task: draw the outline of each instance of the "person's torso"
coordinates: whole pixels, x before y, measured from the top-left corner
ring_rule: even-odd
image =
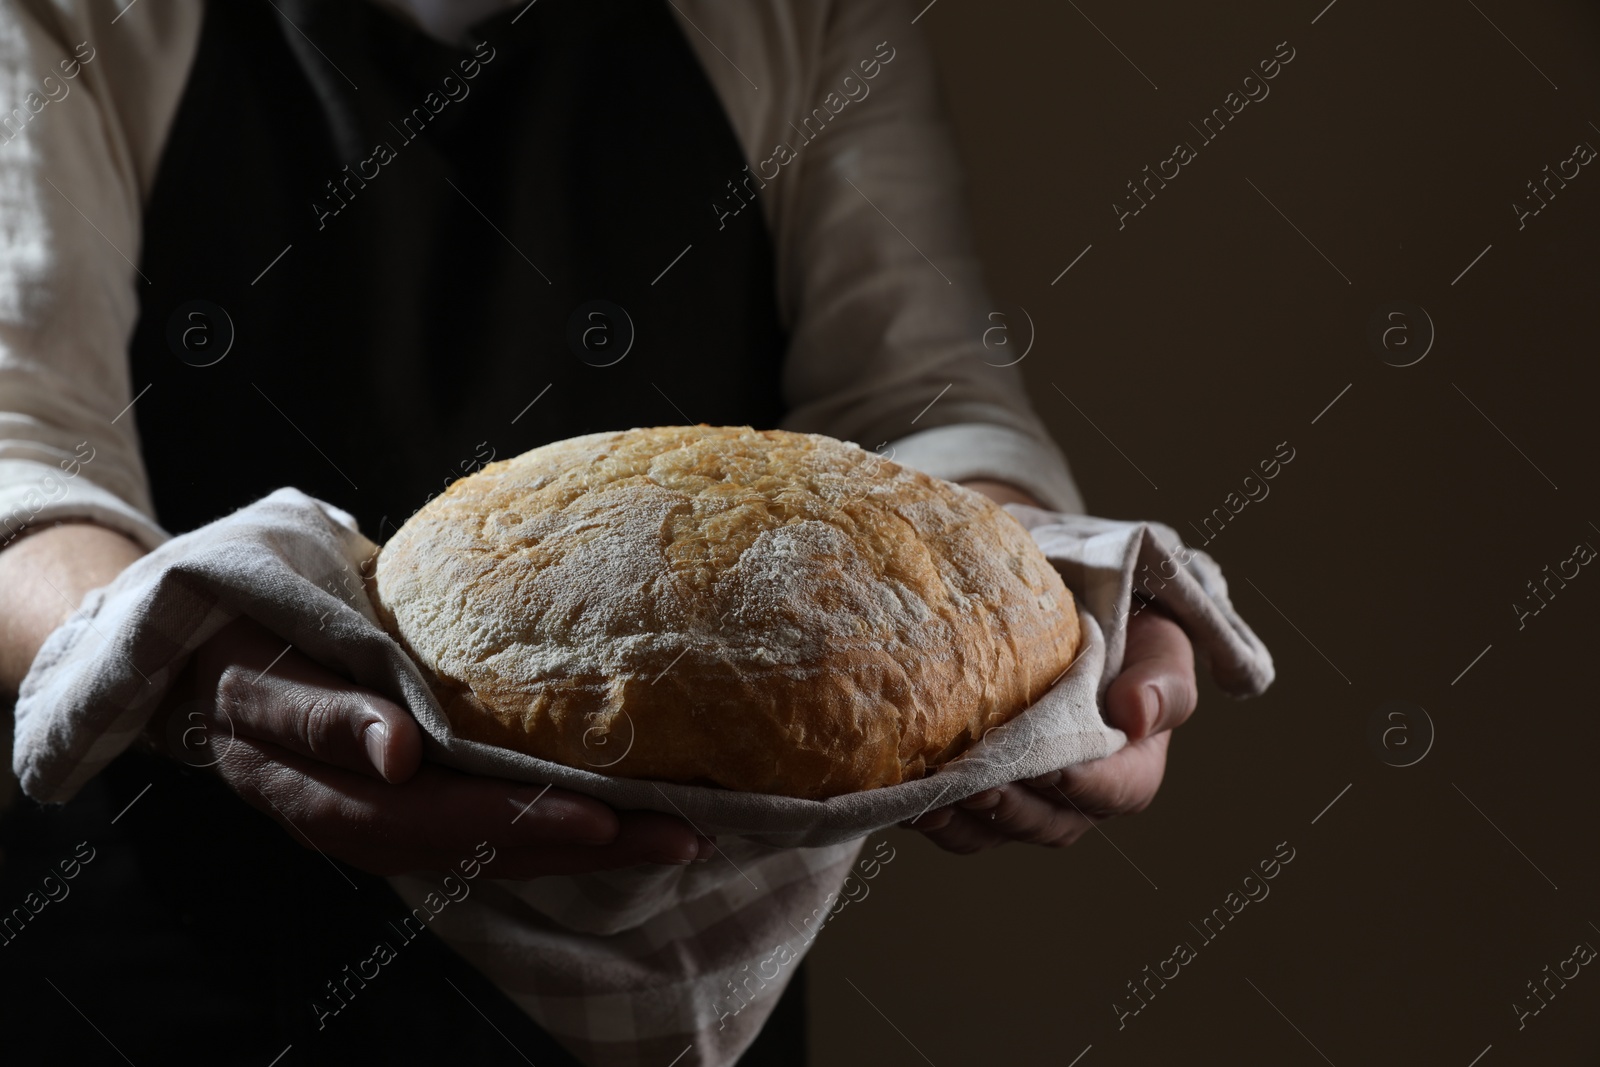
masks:
[[[148,202],[132,363],[142,442],[160,522],[178,533],[288,484],[354,512],[368,535],[380,541],[454,477],[546,442],[598,430],[685,422],[775,424],[782,414],[780,379],[784,340],[775,304],[773,251],[759,211],[721,220],[705,205],[745,174],[746,161],[716,95],[665,4],[655,0],[548,0],[504,11],[474,26],[464,47],[445,45],[362,0],[251,0],[209,6],[198,53]]]

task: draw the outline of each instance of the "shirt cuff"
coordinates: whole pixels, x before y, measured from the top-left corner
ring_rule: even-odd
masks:
[[[1054,445],[1013,429],[992,424],[962,423],[931,428],[894,441],[885,457],[934,477],[956,482],[974,479],[989,479],[1009,483],[1030,493],[1050,510],[1078,514],[1086,513],[1084,502],[1062,452]]]
[[[0,549],[9,544],[25,529],[67,520],[88,521],[121,533],[148,550],[153,550],[172,536],[151,518],[108,490],[70,469],[34,460],[0,459]]]

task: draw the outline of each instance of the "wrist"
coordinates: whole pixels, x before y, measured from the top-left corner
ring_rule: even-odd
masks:
[[[107,584],[146,550],[120,533],[94,523],[73,521],[41,526],[0,550],[0,692],[14,694],[48,634],[76,611],[86,592]]]
[[[959,483],[966,488],[976,491],[986,496],[997,504],[1017,503],[1042,508],[1043,504],[1024,489],[1005,481],[984,478],[966,480]]]

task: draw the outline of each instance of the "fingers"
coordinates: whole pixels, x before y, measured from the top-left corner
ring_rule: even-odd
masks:
[[[616,812],[620,825],[618,835],[608,848],[620,862],[635,863],[645,862],[665,864],[690,862],[700,857],[715,854],[714,840],[701,837],[682,819],[664,813],[649,811]]]
[[[1090,825],[1089,817],[1071,807],[1045,797],[1032,790],[1011,785],[997,789],[989,790],[956,804],[973,822],[989,824],[985,828],[1007,839],[1042,845],[1061,846],[1076,840]]]
[[[1111,756],[980,793],[956,804],[933,810],[902,826],[919,831],[945,849],[965,855],[1013,840],[1058,848],[1075,843],[1097,820],[1140,812],[1151,804],[1163,779],[1171,732],[1163,732],[1129,745]]]
[[[1090,818],[1062,803],[1052,801],[1030,790],[1013,785],[987,791],[939,811],[941,818],[930,818],[936,812],[915,821],[914,826],[943,849],[962,854],[969,854],[1011,841],[1017,841],[1052,847],[1063,847],[1076,841],[1092,824]]]
[[[1108,719],[1129,734],[1129,744],[1109,757],[1052,772],[982,793],[903,824],[952,852],[971,853],[1012,840],[1059,847],[1074,842],[1099,819],[1141,812],[1152,802],[1163,780],[1171,731],[1191,715],[1197,703],[1193,648],[1181,627],[1170,618],[1150,610],[1130,621],[1123,669],[1107,692]]]
[[[291,650],[265,674],[237,664],[226,669],[216,684],[216,706],[219,713],[227,716],[237,734],[255,737],[318,761],[391,782],[403,782],[416,771],[422,756],[420,729],[408,711],[382,695],[354,686]]]
[[[461,773],[422,763],[422,732],[406,709],[377,693],[356,686],[309,659],[253,621],[241,618],[223,629],[197,653],[191,665],[201,711],[191,712],[178,724],[187,750],[198,734],[210,759],[185,751],[186,762],[214,769],[241,797],[282,824],[301,844],[376,874],[451,869],[486,841],[495,848],[494,877],[523,878],[658,863],[687,863],[715,855],[714,841],[700,836],[681,819],[655,812],[617,812],[597,800],[564,790]],[[191,717],[202,717],[204,725],[189,726]]]
[[[249,736],[335,766],[397,784],[415,773],[422,759],[422,733],[409,711],[378,693],[356,686],[309,659],[257,625],[244,620],[245,625],[234,624],[212,641],[203,653],[215,677],[213,729],[217,737]]]
[[[216,769],[241,797],[282,824],[302,844],[373,873],[389,875],[421,870],[448,870],[486,840],[497,850],[493,877],[515,878],[616,868],[644,863],[686,863],[712,849],[682,820],[656,812],[618,812],[591,798],[555,788],[463,774],[433,765],[424,766],[406,784],[393,785],[322,763],[259,739],[241,735],[228,749]]]
[[[922,829],[924,836],[944,850],[963,855],[970,855],[1005,843],[1005,838],[986,826],[971,813],[950,808],[950,818],[938,829]]]
[[[1054,782],[1046,781],[1049,775],[1032,781],[1042,783],[1029,786],[1042,795],[1055,797],[1087,816],[1101,818],[1139,813],[1153,801],[1163,779],[1171,732],[1162,732],[1127,746],[1108,757],[1062,769]]]
[[[1180,726],[1194,711],[1198,698],[1193,648],[1183,629],[1173,619],[1148,608],[1129,621],[1126,649],[1122,669],[1109,688],[1106,696],[1107,716],[1111,724],[1126,731],[1131,742]]]
[[[339,838],[371,837],[417,849],[457,852],[487,838],[510,847],[543,843],[605,844],[615,839],[618,832],[617,815],[605,804],[581,795],[539,785],[465,774],[429,764],[403,785],[395,786],[306,757],[257,738],[240,736],[217,765],[218,771],[245,800],[297,824],[317,823]]]

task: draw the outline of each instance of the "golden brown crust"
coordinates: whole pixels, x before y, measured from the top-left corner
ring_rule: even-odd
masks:
[[[1070,664],[1081,640],[1073,597],[1023,528],[985,497],[822,435],[702,426],[652,428],[590,435],[544,446],[461,479],[412,517],[381,551],[375,582],[381,619],[425,669],[456,734],[602,773],[817,799],[896,783],[928,774],[1034,701]]]

